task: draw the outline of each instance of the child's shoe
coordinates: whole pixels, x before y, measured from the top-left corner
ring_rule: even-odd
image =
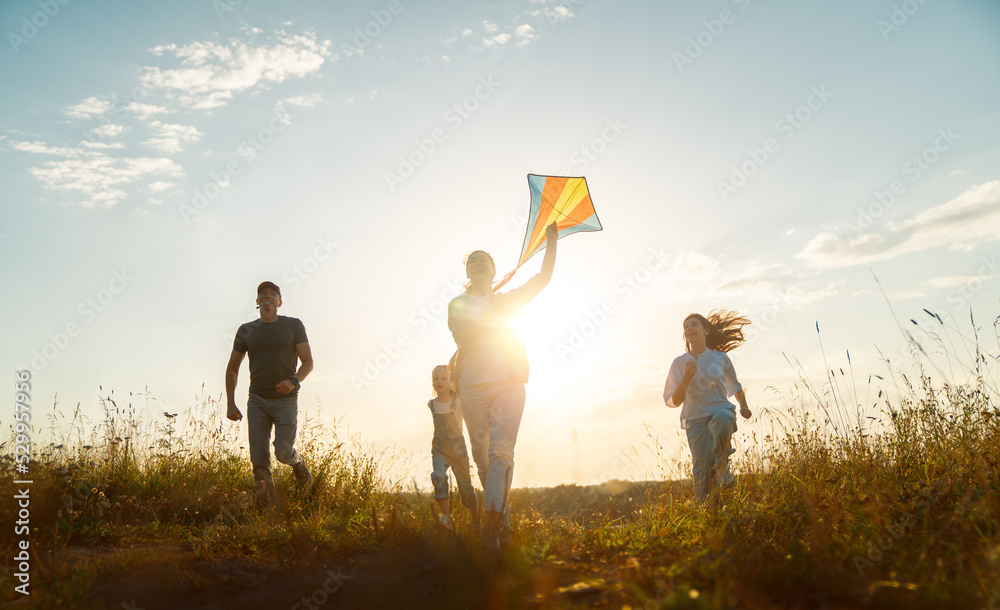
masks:
[[[447,514],[443,514],[438,517],[437,524],[442,528],[451,533],[455,533],[455,528],[452,516]]]

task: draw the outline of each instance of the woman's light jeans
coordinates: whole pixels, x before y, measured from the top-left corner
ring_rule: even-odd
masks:
[[[525,404],[525,393],[524,384],[508,380],[499,382],[465,385],[460,388],[460,399],[465,422],[470,436],[471,451],[485,494],[484,508],[489,511],[504,512],[510,491],[514,461],[514,448]]]

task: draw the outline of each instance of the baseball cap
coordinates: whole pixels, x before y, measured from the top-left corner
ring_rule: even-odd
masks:
[[[274,290],[278,293],[279,297],[281,296],[280,289],[277,285],[269,281],[265,281],[258,285],[257,292],[258,296],[261,291],[266,288],[270,288]]]

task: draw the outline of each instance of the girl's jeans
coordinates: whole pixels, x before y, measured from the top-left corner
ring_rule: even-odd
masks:
[[[432,466],[433,470],[431,476],[435,492],[434,499],[445,499],[450,498],[450,489],[447,471],[450,465],[455,476],[462,502],[478,519],[478,499],[474,490],[470,475],[469,459],[465,450],[463,438],[460,451],[449,454],[435,450],[432,451]]]
[[[722,407],[712,416],[687,421],[687,436],[693,459],[693,478],[696,498],[703,501],[711,490],[716,466],[723,464],[729,458],[732,434],[737,430],[735,408]]]

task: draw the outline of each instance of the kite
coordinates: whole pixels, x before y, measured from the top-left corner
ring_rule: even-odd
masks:
[[[499,281],[493,289],[495,293],[511,279],[517,270],[535,254],[544,248],[546,243],[546,227],[554,221],[557,221],[558,239],[577,232],[600,231],[602,227],[592,203],[585,177],[566,177],[529,174],[528,179],[531,197],[527,227],[520,257],[517,266]]]

